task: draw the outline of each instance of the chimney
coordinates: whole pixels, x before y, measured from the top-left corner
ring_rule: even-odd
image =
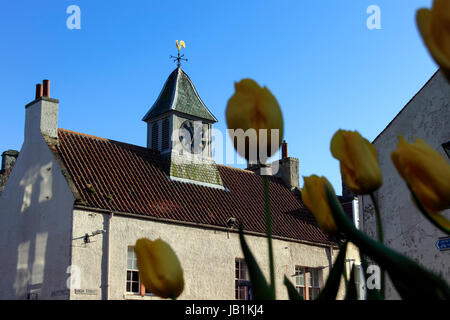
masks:
[[[8,150],[2,153],[2,158],[0,174],[0,195],[3,191],[5,186],[16,160],[19,154],[19,152],[15,150]]]
[[[43,80],[43,94],[41,94],[45,97],[51,98],[50,97],[50,81],[48,80]]]
[[[271,176],[272,174],[272,165],[270,164],[247,164],[247,166],[246,170],[248,170],[252,171],[256,174],[261,175],[267,175]]]
[[[43,80],[43,84],[37,84],[36,89],[35,100],[25,106],[26,111],[25,118],[25,137],[24,142],[36,141],[34,140],[43,134],[52,138],[57,138],[58,118],[58,114],[59,100],[50,98],[50,80]]]
[[[1,173],[2,172],[4,172],[11,168],[14,164],[19,154],[19,152],[15,150],[8,150],[2,153]]]
[[[284,139],[281,146],[282,150],[282,159],[272,162],[272,170],[275,176],[282,179],[282,180],[287,187],[292,190],[299,188],[299,158],[288,157],[288,147],[287,143]]]
[[[40,98],[41,96],[42,98],[43,93],[43,89],[42,84],[36,84],[36,93],[35,100]]]
[[[284,159],[288,157],[288,152],[287,143],[284,139],[282,142],[281,149],[282,147],[282,159]]]

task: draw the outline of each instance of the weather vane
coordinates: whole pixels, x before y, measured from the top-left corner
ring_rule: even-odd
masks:
[[[177,61],[177,65],[179,68],[181,64],[181,60],[188,61],[188,59],[184,58],[184,54],[180,55],[181,48],[185,48],[185,42],[182,40],[178,41],[177,39],[176,41],[176,45],[178,50],[178,54],[176,57],[171,55],[170,58],[173,58],[175,63],[175,61]]]

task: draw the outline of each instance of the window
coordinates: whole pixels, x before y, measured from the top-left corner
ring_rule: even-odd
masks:
[[[320,292],[320,276],[321,270],[316,268],[311,268],[295,266],[295,286],[300,295],[305,300],[312,300],[316,299]]]
[[[442,146],[448,157],[450,158],[450,141],[447,142],[442,144]]]
[[[137,266],[137,258],[133,247],[128,247],[127,260],[127,268],[126,291],[127,293],[144,295],[146,294],[150,294],[150,291],[146,289],[144,285],[140,283],[139,272]]]
[[[308,280],[309,292],[309,299],[311,300],[315,300],[319,294],[320,290],[320,283],[319,276],[320,270],[318,269],[308,269],[309,271],[309,276]]]
[[[251,295],[250,294],[250,284],[249,277],[246,264],[244,259],[236,259],[235,262],[235,300],[250,300]]]
[[[305,286],[305,268],[295,266],[295,286],[300,296],[304,299],[305,299],[305,290],[304,292]]]

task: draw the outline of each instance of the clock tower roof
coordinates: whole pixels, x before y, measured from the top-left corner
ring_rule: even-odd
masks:
[[[188,75],[178,66],[169,76],[164,85],[156,101],[146,114],[142,120],[145,121],[154,118],[171,111],[177,111],[184,114],[190,115],[213,122],[217,122],[217,120],[203,102]]]

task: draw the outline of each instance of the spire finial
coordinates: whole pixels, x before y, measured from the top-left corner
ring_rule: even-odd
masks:
[[[176,46],[178,50],[178,54],[176,57],[171,55],[170,58],[173,58],[175,63],[176,60],[177,62],[177,67],[180,67],[181,65],[181,60],[188,61],[188,59],[184,58],[184,54],[180,55],[180,52],[182,48],[185,48],[185,42],[182,40],[178,41],[177,39],[176,42]]]

